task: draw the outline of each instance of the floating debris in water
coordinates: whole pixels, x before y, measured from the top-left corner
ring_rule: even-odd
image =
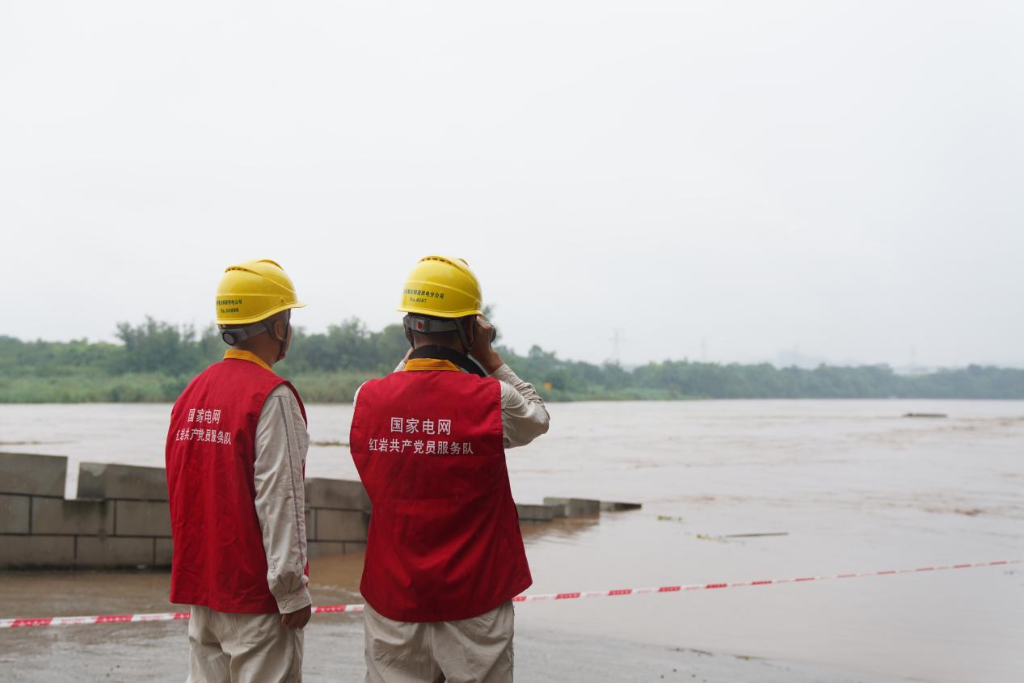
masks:
[[[75,443],[72,441],[51,441],[29,440],[24,441],[0,441],[0,446],[9,446],[32,445],[45,445],[64,444]]]
[[[788,536],[790,532],[762,532],[760,533],[748,533],[724,535],[723,538],[737,538],[760,537],[783,536]]]
[[[600,501],[600,511],[608,511],[615,512],[637,510],[642,509],[642,504],[629,502],[615,501]]]
[[[907,413],[902,417],[909,418],[946,418],[949,416],[947,414],[939,413],[918,413],[910,412],[912,413]]]
[[[755,532],[751,533],[747,533],[720,535],[695,534],[696,538],[703,540],[727,543],[730,539],[767,537],[788,536],[790,532]]]
[[[340,447],[347,446],[351,445],[347,442],[333,440],[335,441],[313,441],[309,444],[313,446],[326,447]]]

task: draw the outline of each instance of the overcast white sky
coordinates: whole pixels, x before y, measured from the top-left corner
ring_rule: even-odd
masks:
[[[294,317],[312,332],[354,315],[376,328],[401,319],[395,311],[404,277],[420,255],[447,252],[465,257],[478,273],[507,343],[523,352],[534,342],[568,357],[599,361],[612,356],[612,328],[622,328],[621,358],[626,364],[686,356],[728,361],[768,360],[791,348],[837,361],[908,363],[914,347],[919,364],[1024,363],[1024,2],[594,2],[179,2],[7,2],[0,4],[0,228],[4,234],[0,333],[22,337],[111,339],[116,322],[155,318],[204,325],[213,318],[213,292],[224,265],[250,258],[274,258],[286,267],[309,306]]]

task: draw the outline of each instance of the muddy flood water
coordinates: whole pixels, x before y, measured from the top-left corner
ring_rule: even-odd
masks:
[[[1024,558],[1024,403],[933,401],[737,401],[552,404],[552,432],[529,447],[508,451],[513,490],[518,503],[540,502],[544,496],[571,496],[641,502],[643,510],[526,527],[527,549],[538,593],[781,578]],[[723,590],[523,604],[516,611],[516,675],[522,681],[850,681],[1015,682],[1024,680],[1024,564],[996,567]],[[0,679],[17,681],[185,680],[187,648],[183,623],[0,630]],[[67,455],[74,459],[161,466],[169,405],[69,405],[65,406],[0,406],[0,450]],[[167,610],[167,573],[0,572],[0,618]],[[362,680],[362,632],[358,615],[317,616],[306,631],[306,681]],[[315,405],[309,408],[311,438],[307,476],[356,478],[347,447],[351,406]],[[362,556],[348,555],[312,563],[311,584],[317,604],[356,602]],[[910,413],[946,413],[947,418],[904,418]]]

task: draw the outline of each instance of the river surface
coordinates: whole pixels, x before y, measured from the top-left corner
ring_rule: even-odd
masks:
[[[516,501],[539,503],[544,496],[571,496],[641,502],[643,510],[527,527],[527,548],[535,581],[531,593],[784,578],[1024,558],[1024,402],[892,401],[722,401],[553,404],[551,432],[530,446],[507,453]],[[576,667],[607,660],[588,680],[657,680],[655,668],[634,679],[615,669],[615,647],[650,665],[666,652],[738,655],[851,674],[850,679],[808,674],[806,680],[1020,681],[1024,663],[1024,565],[762,587],[520,605],[517,609],[517,670],[522,657],[537,673],[526,680],[558,680],[553,667],[529,659],[533,651]],[[75,461],[103,461],[162,467],[168,405],[92,405],[0,405],[0,450],[68,455]],[[0,576],[0,617],[166,609],[166,575],[8,573]],[[308,408],[311,437],[307,476],[357,478],[347,448],[351,406],[314,404]],[[80,626],[56,635],[0,634],[0,662],[32,661],[42,666],[83,646],[102,647]],[[318,603],[350,601],[359,579],[360,555],[314,562],[311,580]],[[352,652],[331,651],[357,670],[360,656],[358,630],[350,624],[343,639]],[[765,673],[733,673],[712,680],[776,680]],[[909,412],[947,414],[946,418],[904,418]],[[117,627],[137,639],[143,626]],[[749,533],[786,535],[727,538]]]

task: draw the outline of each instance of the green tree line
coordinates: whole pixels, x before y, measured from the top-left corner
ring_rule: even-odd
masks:
[[[915,376],[898,375],[888,366],[843,367],[822,365],[815,369],[777,368],[768,363],[751,365],[663,361],[627,370],[614,363],[598,364],[568,360],[535,346],[522,356],[503,346],[499,351],[520,376],[536,385],[547,400],[572,400],[794,398],[913,398],[1024,399],[1024,370],[976,366]],[[0,402],[172,402],[194,375],[221,357],[225,347],[213,326],[202,330],[149,319],[138,325],[120,323],[116,329],[117,343],[76,340],[66,342],[26,341],[0,335]],[[350,319],[317,334],[296,329],[289,356],[274,369],[294,382],[305,399],[312,402],[348,402],[362,381],[391,371],[408,347],[400,324],[373,332],[357,319]]]

